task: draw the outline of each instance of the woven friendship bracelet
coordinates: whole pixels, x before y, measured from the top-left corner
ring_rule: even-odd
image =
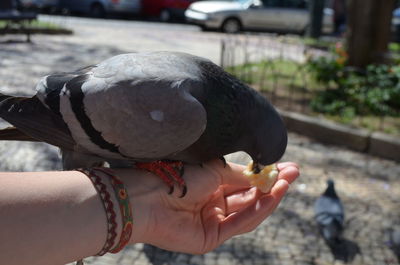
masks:
[[[94,169],[104,173],[110,177],[111,183],[114,189],[116,197],[119,203],[123,224],[120,239],[117,245],[111,250],[108,252],[116,253],[123,249],[128,243],[132,234],[132,229],[133,223],[132,216],[132,212],[128,195],[128,193],[122,181],[116,176],[113,173],[110,169],[100,168],[96,168]]]
[[[116,231],[117,226],[116,219],[116,214],[114,210],[114,206],[111,200],[110,195],[107,190],[107,186],[101,181],[101,177],[95,174],[93,170],[79,169],[77,170],[81,172],[88,176],[98,193],[101,198],[103,205],[107,218],[107,238],[105,243],[100,252],[95,255],[101,256],[107,253],[111,248],[114,244],[116,236],[117,236]]]

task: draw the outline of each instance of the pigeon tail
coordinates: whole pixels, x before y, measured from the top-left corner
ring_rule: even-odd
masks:
[[[1,93],[0,94],[0,102],[1,102],[6,99],[12,97]]]
[[[22,141],[37,141],[37,140],[33,138],[19,130],[15,127],[10,127],[0,130],[0,140],[8,140],[15,141],[13,140]],[[0,93],[0,105],[2,105],[3,101],[5,101],[8,99],[13,98],[12,96],[6,95],[2,93]],[[0,116],[2,118],[3,118],[1,114]]]
[[[0,132],[0,140],[17,141],[39,141],[26,134],[14,127],[8,127],[4,129],[1,129]]]
[[[55,114],[42,104],[42,102],[35,96],[31,98],[23,97],[17,97],[0,94],[0,117],[8,122],[17,128],[17,130],[23,133],[38,141],[43,141],[59,147],[63,147],[67,149],[73,149],[75,142],[72,138],[68,128],[60,116]],[[13,133],[21,135],[15,131]]]
[[[341,235],[343,228],[341,224],[337,221],[335,220],[331,220],[333,221],[328,224],[323,226],[321,226],[321,233],[323,237],[329,245],[335,245],[340,244],[341,240]]]

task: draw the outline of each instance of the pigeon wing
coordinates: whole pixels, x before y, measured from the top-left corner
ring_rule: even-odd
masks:
[[[104,157],[115,158],[125,158],[137,160],[147,160],[162,159],[183,150],[192,144],[199,138],[206,128],[206,112],[203,106],[192,93],[202,89],[202,82],[195,76],[191,76],[175,57],[166,62],[164,55],[161,59],[165,62],[150,62],[145,58],[137,58],[136,54],[129,54],[115,57],[99,65],[90,72],[76,77],[68,82],[60,96],[60,111],[76,142],[86,150]],[[167,70],[169,75],[162,76]]]
[[[315,204],[314,208],[315,214],[315,218],[318,223],[322,225],[325,225],[335,220],[342,225],[344,221],[344,211],[343,206],[340,200],[324,196],[320,196],[322,197],[319,197]]]

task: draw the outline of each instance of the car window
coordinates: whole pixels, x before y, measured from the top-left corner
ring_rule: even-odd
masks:
[[[296,8],[307,8],[307,1],[303,0],[283,0],[285,1],[281,1],[285,3],[285,7]]]
[[[305,0],[262,0],[263,5],[266,7],[276,7],[295,8],[303,8],[301,9],[307,8],[307,1]]]
[[[282,4],[279,3],[282,1],[278,0],[262,0],[263,6],[268,7],[278,7]]]

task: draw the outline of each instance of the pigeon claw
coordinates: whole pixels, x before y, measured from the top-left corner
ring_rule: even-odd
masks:
[[[169,188],[170,188],[168,192],[169,195],[173,194],[174,190],[174,185],[169,186]]]
[[[180,196],[178,197],[181,198],[182,198],[186,195],[187,191],[187,187],[185,184],[182,188],[182,192]]]
[[[187,187],[182,177],[184,173],[184,167],[183,162],[173,161],[155,161],[151,162],[136,162],[136,168],[145,170],[154,174],[161,178],[164,182],[169,188],[168,194],[172,194],[174,191],[174,187],[176,183],[179,186],[182,192],[179,198],[181,198],[185,196],[187,192]]]

